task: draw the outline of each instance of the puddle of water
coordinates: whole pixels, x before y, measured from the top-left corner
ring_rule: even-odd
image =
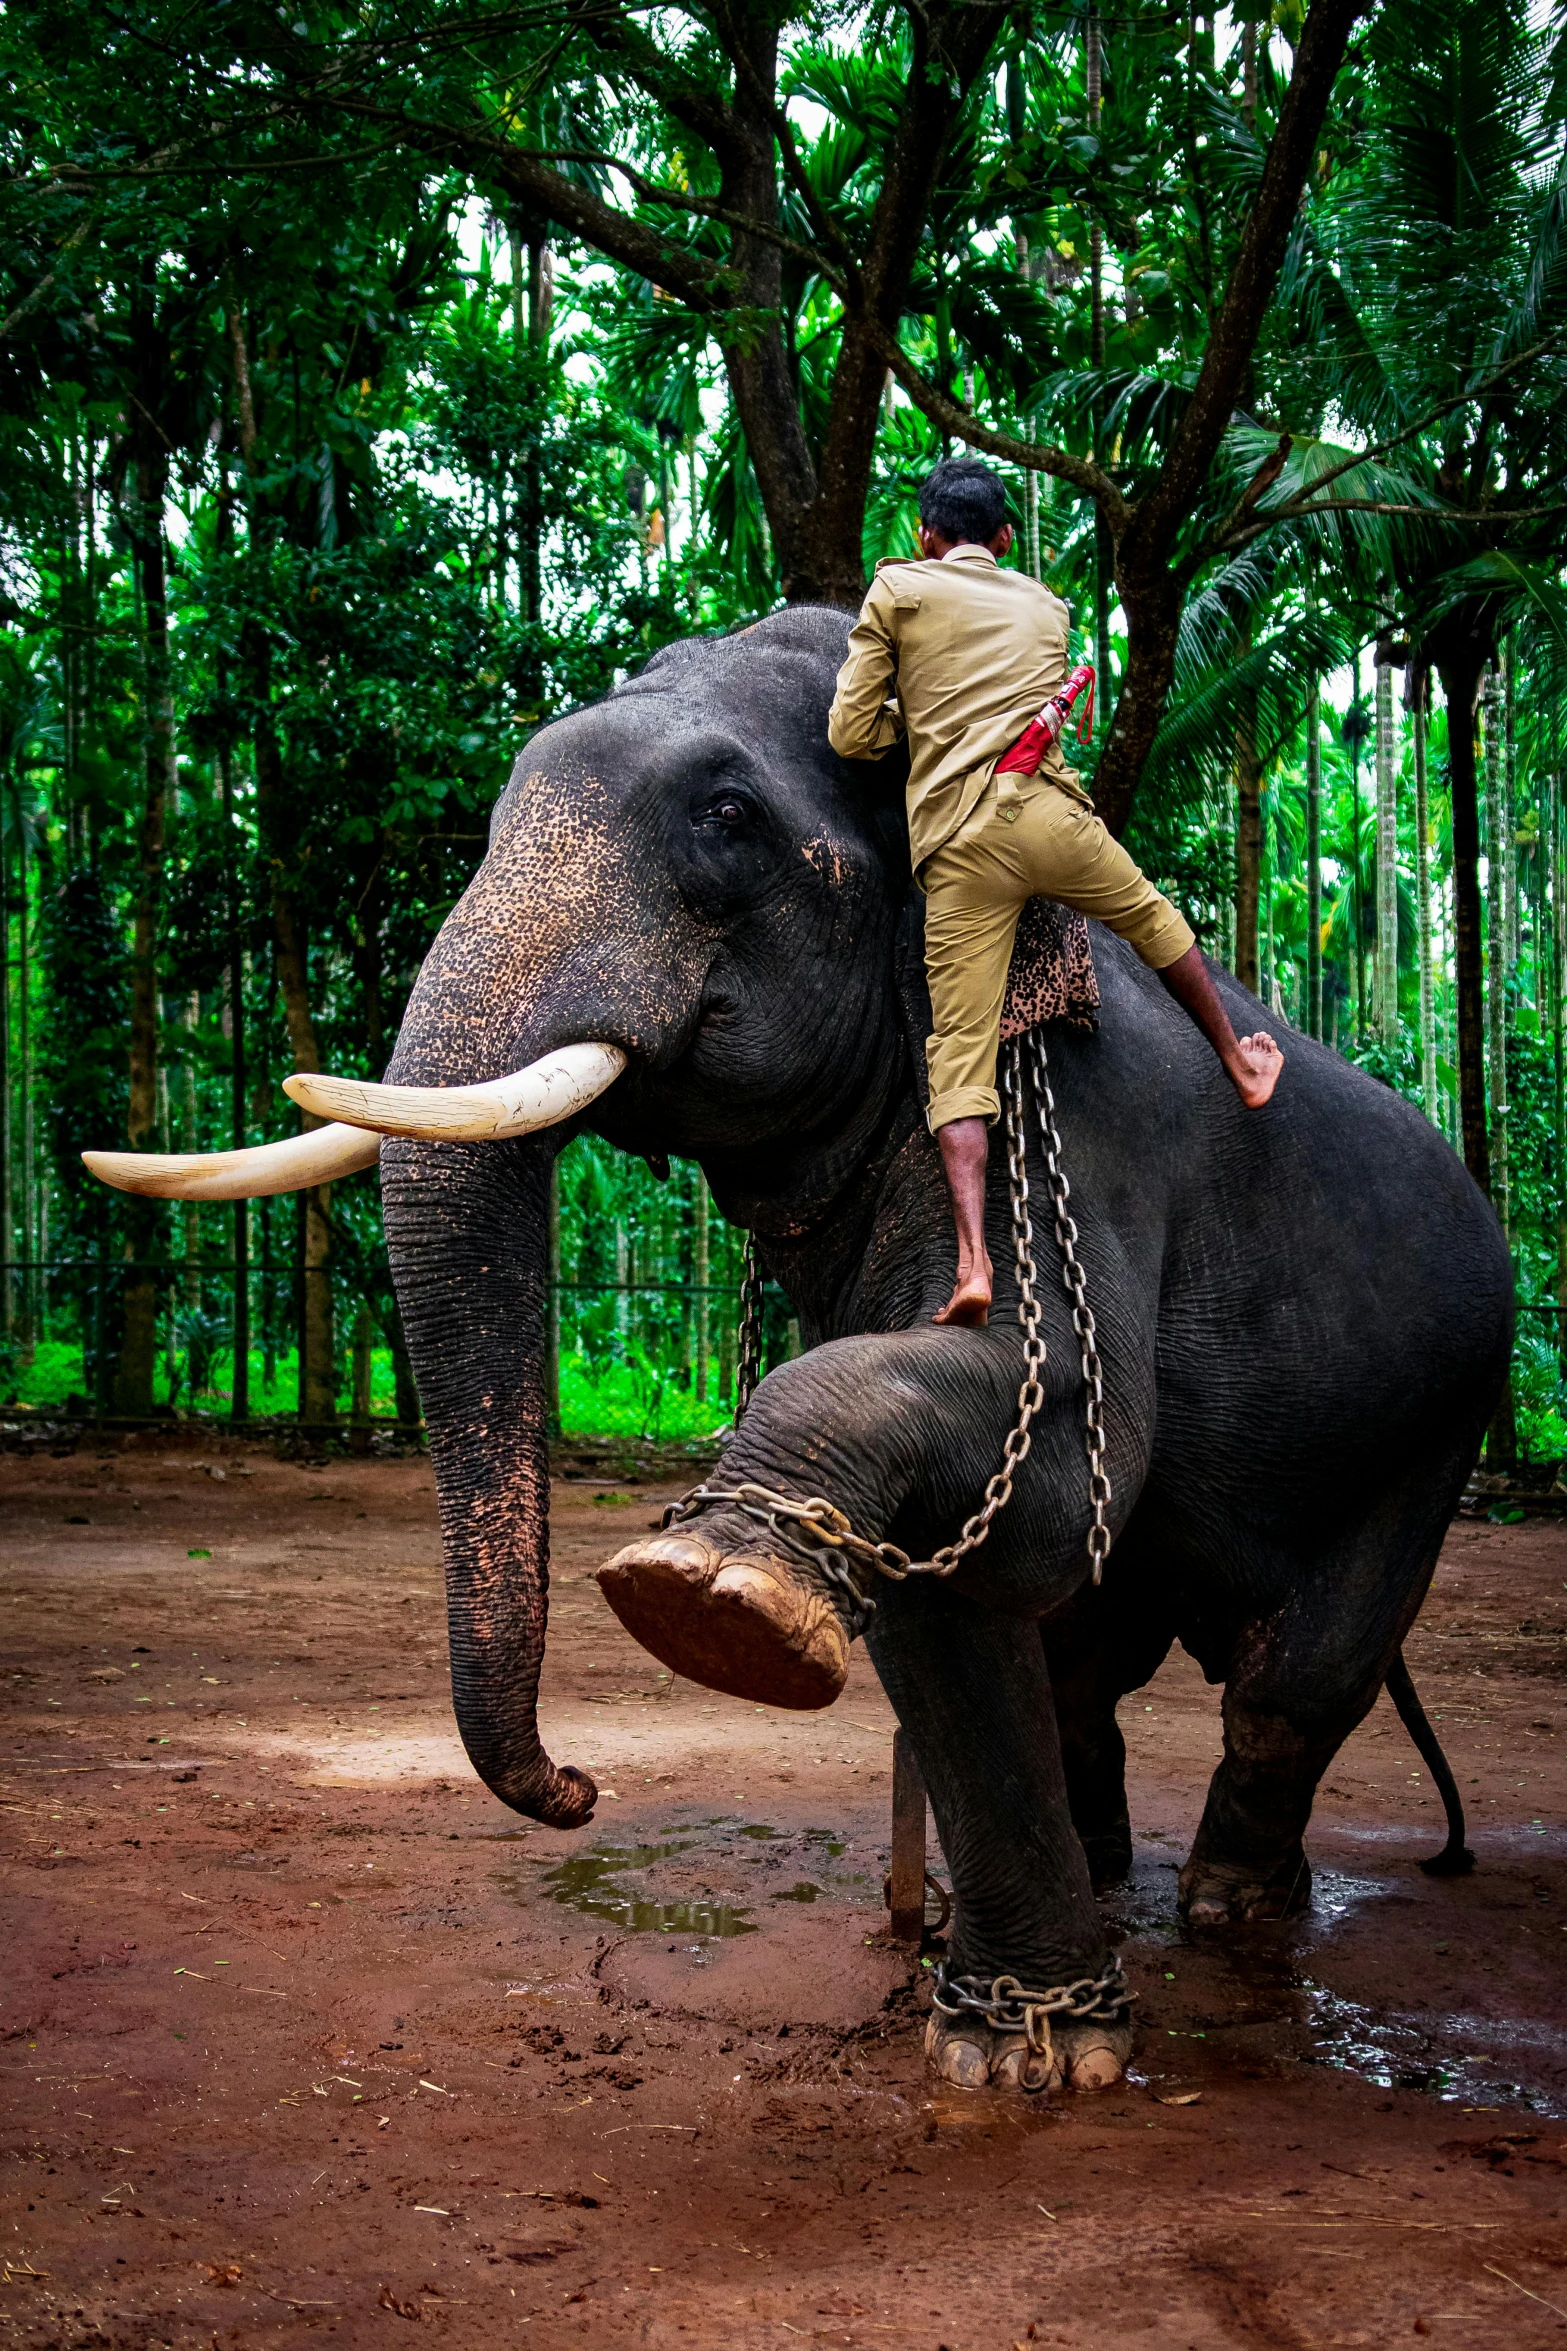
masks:
[[[710,1939],[730,1939],[760,1931],[741,1908],[717,1901],[699,1900],[663,1904],[606,1892],[603,1898],[577,1899],[573,1906],[587,1914],[611,1921],[630,1931],[663,1934],[694,1934]]]
[[[1349,1932],[1373,1924],[1377,1911],[1411,1910],[1416,1900],[1400,1880],[1317,1868],[1310,1909],[1294,1919],[1218,1937],[1192,1936],[1175,1918],[1174,1873],[1140,1855],[1131,1880],[1116,1889],[1106,1909],[1122,1935],[1159,1954],[1159,1965],[1185,1973],[1178,1949],[1201,1953],[1205,1969],[1218,1960],[1227,1978],[1207,2014],[1197,2017],[1198,2037],[1212,2042],[1229,2032],[1262,2032],[1275,2057],[1344,2071],[1377,2088],[1411,2090],[1475,2112],[1517,2110],[1557,2119],[1564,2109],[1559,2095],[1541,2085],[1567,2066],[1567,2032],[1545,2021],[1403,2010],[1349,2000],[1321,1980],[1350,1949]]]
[[[549,1899],[616,1924],[626,1931],[665,1934],[693,1934],[712,1939],[729,1939],[758,1931],[743,1907],[701,1897],[664,1902],[625,1890],[617,1881],[623,1874],[645,1870],[691,1849],[691,1839],[627,1848],[598,1846],[560,1862],[538,1882]]]
[[[745,1838],[756,1841],[774,1841],[780,1839],[784,1833],[767,1824],[745,1824],[740,1828],[738,1833]]]
[[[1504,2026],[1481,2026],[1476,2019],[1455,2017],[1415,2020],[1395,2014],[1378,2016],[1366,2006],[1347,2001],[1320,1986],[1302,1982],[1310,2004],[1309,2028],[1317,2045],[1306,2061],[1351,2072],[1376,2087],[1416,2091],[1478,2110],[1520,2108],[1541,2116],[1555,2116],[1560,2108],[1550,2096],[1528,2085],[1497,2079],[1484,2055],[1440,2055],[1435,2044],[1448,2037],[1465,2040],[1519,2038]],[[1525,2029],[1523,2037],[1560,2047],[1563,2036],[1551,2028]]]
[[[780,1902],[813,1903],[822,1897],[825,1890],[807,1881],[799,1881],[791,1888],[776,1892],[771,1899]]]

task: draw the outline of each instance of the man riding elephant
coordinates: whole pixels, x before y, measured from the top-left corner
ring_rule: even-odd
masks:
[[[863,1540],[925,1563],[972,1515],[1017,1417],[1022,1361],[1016,1278],[1003,1270],[988,1330],[933,1328],[952,1276],[946,1188],[920,1094],[929,1011],[902,811],[827,745],[825,721],[849,626],[837,611],[792,609],[737,637],[675,645],[603,702],[540,730],[495,809],[487,857],[427,955],[384,1086],[307,1078],[289,1089],[336,1124],[292,1142],[205,1162],[96,1159],[111,1181],[214,1198],[331,1179],[380,1155],[388,1244],[429,1430],[442,1521],[456,1718],[478,1773],[514,1809],[562,1827],[590,1817],[593,1781],[545,1754],[535,1714],[547,1616],[548,1462],[542,1373],[550,1163],[582,1126],[635,1153],[691,1155],[788,1293],[809,1346],[762,1381],[714,1484],[831,1501]],[[1125,2066],[1131,2035],[1093,1890],[1130,1857],[1117,1705],[1180,1639],[1224,1690],[1225,1745],[1180,1890],[1188,1917],[1215,1924],[1283,1913],[1309,1892],[1302,1840],[1318,1779],[1398,1662],[1509,1360],[1512,1310],[1509,1259],[1492,1211],[1433,1127],[1392,1093],[1305,1037],[1266,1116],[1246,1112],[1192,1025],[1129,949],[1095,929],[1099,1025],[1051,1028],[1050,1069],[1102,1361],[1111,1554],[1101,1585],[1090,1581],[1080,1348],[1040,1233],[1041,1394],[1010,1502],[950,1577],[875,1578],[866,1641],[928,1786],[956,1901],[935,2062],[951,2080],[1108,2082]],[[831,1701],[866,1608],[740,1501],[718,1500],[624,1550],[604,1575],[613,1606],[655,1654],[696,1679],[801,1706]],[[992,1988],[1003,1977],[1038,1997],[1076,1986],[1045,2043]],[[986,1234],[999,1269],[1013,1264],[1008,1199],[992,1186]],[[1216,985],[1241,1029],[1259,1008],[1224,975]],[[1044,1187],[1038,1132],[1027,1134],[1027,1176]]]
[[[1038,743],[1068,676],[1068,608],[1025,572],[1001,568],[1014,539],[1001,478],[980,461],[965,457],[944,459],[920,487],[919,557],[883,560],[855,624],[828,718],[829,741],[846,760],[870,760],[907,741],[907,807],[914,878],[925,897],[926,976],[932,1003],[927,1120],[940,1148],[957,1227],[958,1265],[952,1296],[933,1318],[939,1324],[982,1326],[988,1317],[993,1275],[983,1235],[989,1127],[1001,1113],[995,1080],[1000,1017],[1015,932],[1023,904],[1037,894],[1090,914],[1127,941],[1202,1029],[1245,1106],[1260,1109],[1272,1096],[1283,1058],[1267,1032],[1237,1038],[1190,927],[1109,833],[1055,742]]]

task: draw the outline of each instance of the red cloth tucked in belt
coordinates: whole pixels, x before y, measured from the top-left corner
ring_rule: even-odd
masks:
[[[1081,664],[1073,671],[1063,687],[1045,706],[1014,744],[998,761],[995,773],[1035,774],[1047,749],[1059,738],[1074,704],[1086,688],[1088,697],[1079,720],[1077,738],[1081,743],[1091,736],[1095,674],[1091,664]]]

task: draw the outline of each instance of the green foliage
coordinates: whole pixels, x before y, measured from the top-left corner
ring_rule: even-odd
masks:
[[[846,274],[876,252],[910,86],[944,71],[926,11],[780,13],[777,283],[757,297],[713,117],[736,98],[725,11],[514,13],[484,26],[452,0],[357,7],[22,1],[0,31],[0,870],[6,878],[12,1257],[41,1245],[85,1270],[53,1278],[40,1330],[15,1290],[6,1374],[37,1402],[62,1377],[90,1389],[117,1347],[128,1212],[80,1169],[82,1145],[125,1141],[128,1039],[151,718],[143,548],[151,509],[167,538],[176,767],[151,894],[161,1082],[150,1148],[218,1149],[233,1140],[234,986],[244,1010],[243,1130],[254,1141],[293,1131],[278,1084],[296,1052],[279,972],[280,909],[296,922],[316,1050],[335,1069],[379,1074],[428,943],[482,855],[490,805],[539,724],[603,692],[677,635],[745,626],[786,589],[761,492],[781,453],[748,443],[734,383],[777,331],[807,468],[822,464],[842,409]],[[1511,639],[1518,675],[1514,838],[1485,845],[1522,876],[1521,954],[1508,958],[1511,1233],[1526,1305],[1554,1294],[1562,1184],[1549,926],[1567,646],[1561,482],[1567,475],[1567,107],[1558,22],[1509,0],[1420,0],[1366,18],[1334,98],[1241,403],[1181,526],[1175,681],[1127,837],[1219,955],[1235,955],[1237,739],[1254,740],[1263,782],[1261,983],[1282,1015],[1304,1020],[1307,959],[1305,696],[1321,679],[1321,936],[1327,1037],[1455,1131],[1451,785],[1442,695],[1428,718],[1438,1100],[1424,1101],[1410,735],[1401,746],[1396,1046],[1372,1039],[1377,837],[1362,659],[1378,636],[1428,658]],[[1102,111],[1090,119],[1080,19],[1003,16],[962,83],[887,312],[905,354],[986,421],[1101,456],[1129,497],[1149,488],[1187,411],[1281,103],[1302,7],[1246,5],[1217,20],[1136,1],[1106,25]],[[560,1164],[561,1408],[568,1428],[695,1434],[730,1410],[738,1238],[710,1217],[707,1397],[697,1399],[697,1171],[677,1166],[667,1184],[584,1138]],[[137,1222],[160,1252],[158,1400],[222,1402],[232,1330],[230,1213],[206,1208]],[[375,1395],[413,1409],[373,1188],[341,1186],[331,1214],[341,1377],[361,1303],[375,1319]],[[863,509],[863,562],[909,546],[918,481],[947,445],[902,393],[882,398]],[[300,1225],[282,1200],[252,1212],[254,1394],[270,1410],[290,1380]],[[1016,520],[1037,519],[1041,570],[1092,632],[1102,550],[1091,505],[1060,481],[1012,478]],[[703,278],[616,263],[545,219],[514,174],[525,149]],[[1519,1403],[1530,1442],[1561,1441],[1554,1338],[1520,1340]],[[1241,26],[1256,27],[1253,111],[1242,78]],[[39,1104],[27,1196],[21,1103]],[[1089,253],[1104,252],[1097,361]],[[1125,622],[1111,597],[1112,671],[1125,668]],[[771,1299],[769,1350],[792,1343]]]

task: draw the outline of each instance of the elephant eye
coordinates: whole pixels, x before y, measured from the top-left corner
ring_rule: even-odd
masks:
[[[713,824],[725,827],[735,827],[743,824],[756,814],[753,806],[745,796],[732,791],[724,791],[713,796],[696,811],[694,821],[699,824]]]

